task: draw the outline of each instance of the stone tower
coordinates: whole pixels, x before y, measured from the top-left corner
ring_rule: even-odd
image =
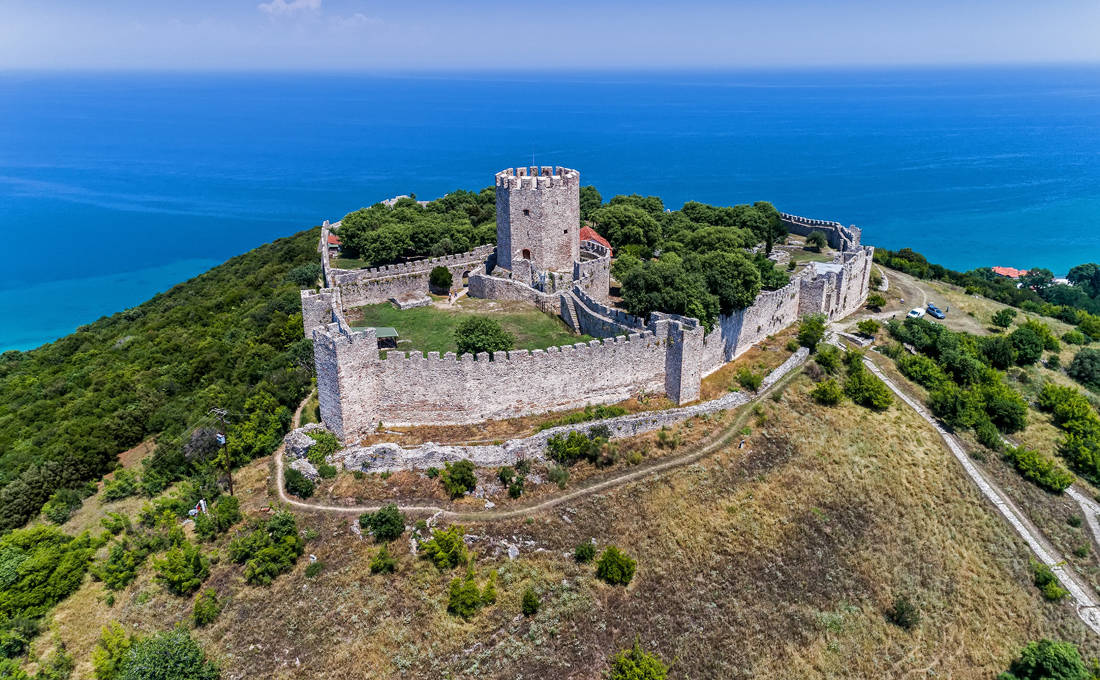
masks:
[[[579,172],[572,169],[533,166],[529,168],[507,169],[496,174],[497,265],[507,270],[531,270],[543,272],[555,272],[572,271],[573,262],[579,261]]]

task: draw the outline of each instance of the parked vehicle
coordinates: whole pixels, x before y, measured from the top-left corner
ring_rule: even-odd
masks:
[[[925,310],[918,308],[914,308],[908,312],[907,317],[910,318],[923,318],[925,315]]]
[[[941,319],[941,320],[945,318],[945,313],[933,304],[929,303],[927,306],[927,313],[937,319]]]

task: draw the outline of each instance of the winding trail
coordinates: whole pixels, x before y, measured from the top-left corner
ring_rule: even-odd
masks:
[[[951,434],[921,405],[901,390],[869,359],[864,358],[864,364],[878,377],[905,403],[916,412],[936,430],[971,479],[983,494],[1025,541],[1041,562],[1050,567],[1061,583],[1069,592],[1075,603],[1076,612],[1085,625],[1100,636],[1100,606],[1091,594],[1088,586],[1079,582],[1075,574],[1065,567],[1063,558],[1041,533],[997,486],[987,479],[973,462],[955,437]],[[1100,507],[1073,489],[1068,489],[1068,493],[1084,507],[1084,500],[1100,511]],[[1100,527],[1095,527],[1095,512],[1086,512],[1087,517],[1096,534]]]
[[[696,448],[684,454],[659,460],[635,470],[623,472],[615,476],[581,485],[572,491],[537,503],[504,510],[458,511],[431,505],[397,505],[402,512],[431,514],[439,517],[461,521],[497,521],[522,517],[672,469],[693,463],[731,443],[738,435],[749,412],[747,407],[774,390],[785,385],[801,371],[791,370],[774,383],[753,396],[751,400],[736,408],[739,412],[732,422]],[[280,501],[288,505],[306,510],[352,514],[377,511],[382,505],[337,506],[311,503],[295,499],[286,493],[284,482],[285,442],[274,453],[276,486]],[[301,411],[306,401],[294,413],[293,427],[299,427]]]

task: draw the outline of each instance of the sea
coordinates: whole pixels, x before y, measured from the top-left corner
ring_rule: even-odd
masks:
[[[565,73],[187,73],[1,72],[0,87],[0,350],[31,349],[101,317],[131,307],[243,251],[401,193],[428,200],[457,188],[476,190],[488,186],[497,169],[530,164],[573,166],[607,198],[622,192],[661,196],[670,209],[692,200],[724,205],[767,199],[786,212],[858,225],[866,243],[889,248],[910,247],[953,269],[987,266],[1046,267],[1061,275],[1080,262],[1100,261],[1100,65],[879,70]]]

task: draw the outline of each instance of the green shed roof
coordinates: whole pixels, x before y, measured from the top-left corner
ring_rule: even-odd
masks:
[[[376,335],[377,338],[395,338],[399,337],[397,330],[393,327],[375,327]]]

